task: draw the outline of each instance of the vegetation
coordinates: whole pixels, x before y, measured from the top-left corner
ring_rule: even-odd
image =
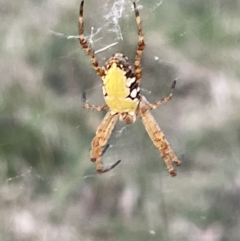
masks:
[[[147,47],[144,53],[142,91],[151,101],[158,100],[167,94],[174,79],[178,80],[173,99],[153,113],[174,150],[184,163],[177,169],[178,177],[170,177],[162,160],[139,120],[133,125],[118,124],[109,142],[110,146],[103,158],[106,164],[121,159],[122,163],[111,172],[101,175],[95,174],[95,165],[89,161],[90,142],[105,113],[95,113],[81,108],[81,94],[85,90],[90,103],[102,104],[101,82],[94,72],[89,59],[79,45],[78,39],[65,37],[77,35],[78,1],[59,2],[28,0],[13,2],[4,0],[1,7],[0,43],[2,48],[0,59],[1,80],[0,85],[0,240],[50,240],[114,240],[121,240],[212,241],[239,240],[240,232],[240,171],[239,164],[240,124],[239,67],[240,63],[239,40],[239,2],[235,0],[227,1],[190,0],[178,1],[139,1],[140,10]],[[94,25],[93,32],[101,30],[93,39],[92,47],[97,50],[117,41],[115,46],[96,55],[102,65],[107,57],[119,50],[129,56],[130,61],[134,60],[137,38],[135,19],[128,2],[116,1],[85,1],[85,30],[88,37]],[[116,6],[124,6],[121,18],[117,18]],[[117,38],[117,33],[122,33],[123,41]]]

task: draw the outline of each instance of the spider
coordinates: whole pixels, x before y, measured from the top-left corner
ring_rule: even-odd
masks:
[[[91,161],[96,163],[96,169],[97,173],[104,173],[109,171],[115,167],[120,163],[120,160],[108,167],[103,167],[101,159],[103,154],[108,146],[107,142],[118,119],[127,123],[127,124],[134,123],[136,119],[136,116],[140,116],[147,131],[152,141],[160,153],[164,161],[171,176],[176,176],[176,172],[173,167],[172,162],[176,165],[180,165],[181,162],[173,152],[163,133],[150,112],[150,110],[155,109],[172,98],[172,93],[177,81],[175,79],[173,83],[169,95],[153,104],[148,102],[144,96],[140,94],[140,84],[142,77],[141,60],[145,44],[142,29],[140,16],[135,1],[133,4],[137,26],[138,36],[138,42],[134,65],[134,68],[129,64],[128,59],[123,53],[118,52],[106,61],[104,66],[100,67],[93,51],[89,46],[87,41],[84,36],[84,30],[83,13],[84,1],[81,1],[80,5],[78,26],[79,34],[79,42],[82,47],[91,58],[92,65],[98,75],[102,80],[102,89],[104,97],[106,103],[102,106],[96,106],[86,102],[86,93],[83,94],[83,107],[99,111],[109,110],[97,130],[91,144],[92,148],[90,153]]]

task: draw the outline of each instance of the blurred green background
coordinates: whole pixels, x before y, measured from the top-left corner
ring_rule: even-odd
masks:
[[[177,78],[177,84],[173,99],[152,113],[164,132],[174,151],[184,163],[177,168],[178,176],[173,178],[167,173],[166,167],[139,120],[133,125],[117,124],[109,141],[110,147],[103,158],[105,164],[121,159],[122,163],[109,173],[97,176],[94,163],[89,162],[89,154],[92,138],[105,113],[94,112],[81,108],[81,93],[86,90],[88,101],[94,104],[103,104],[100,80],[95,73],[88,57],[79,45],[77,38],[71,37],[78,34],[77,28],[79,1],[73,0],[24,0],[18,1],[0,0],[0,44],[1,48],[0,63],[1,80],[0,85],[0,241],[44,241],[79,240],[83,241],[104,240],[128,241],[132,240],[195,241],[240,241],[240,149],[240,85],[239,81],[240,71],[240,0],[206,0],[138,1],[146,44],[142,65],[143,70],[142,93],[151,101],[156,101],[168,94],[172,81]],[[133,62],[138,38],[131,1],[123,0],[85,0],[84,16],[85,24],[85,33],[94,49],[98,50],[117,42],[115,46],[96,54],[100,64],[118,50],[123,51]]]

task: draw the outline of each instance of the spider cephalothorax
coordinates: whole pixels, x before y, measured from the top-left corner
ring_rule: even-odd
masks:
[[[79,41],[81,45],[90,57],[93,66],[96,72],[102,78],[102,88],[104,97],[106,104],[102,106],[87,104],[85,94],[83,96],[83,107],[100,111],[109,109],[109,110],[96,132],[96,136],[92,139],[91,161],[96,162],[96,168],[98,173],[104,173],[114,168],[121,161],[118,161],[109,167],[107,168],[103,168],[101,158],[105,147],[115,125],[118,119],[122,120],[129,124],[134,122],[137,116],[141,117],[146,130],[154,144],[159,151],[167,166],[168,170],[173,177],[176,173],[172,165],[172,161],[177,165],[181,164],[177,157],[173,152],[163,133],[150,112],[150,110],[157,108],[162,104],[170,100],[172,96],[172,91],[175,87],[176,81],[173,82],[170,94],[169,95],[153,104],[149,103],[145,97],[140,95],[140,82],[142,78],[141,59],[145,44],[142,32],[141,22],[138,9],[137,8],[135,2],[133,2],[139,38],[137,51],[134,64],[134,68],[129,64],[128,59],[123,53],[118,52],[106,62],[104,67],[99,67],[98,62],[95,57],[94,53],[88,45],[83,33],[83,9],[84,1],[82,1],[80,5],[79,18]]]

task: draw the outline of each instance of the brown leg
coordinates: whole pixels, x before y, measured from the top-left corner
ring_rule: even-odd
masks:
[[[91,159],[91,161],[96,162],[96,169],[98,173],[104,173],[112,169],[120,163],[120,160],[111,165],[110,167],[104,168],[103,167],[101,159],[103,153],[104,147],[105,147],[114,127],[118,119],[118,115],[116,114],[112,114],[110,110],[104,118],[102,122],[98,128],[96,132],[96,134],[92,141]]]
[[[176,80],[173,81],[175,82],[173,82],[171,87],[170,94],[167,96],[161,99],[161,100],[154,103],[149,103],[144,96],[144,101],[146,105],[147,105],[149,109],[155,109],[161,105],[169,101],[170,100],[171,100],[173,93],[173,91],[176,85]]]
[[[84,36],[84,26],[83,15],[83,11],[84,1],[81,1],[79,12],[79,20],[78,24],[79,34],[79,42],[82,47],[90,57],[91,59],[92,64],[95,70],[100,77],[105,76],[104,71],[100,66],[99,68],[98,62],[95,57],[95,55],[94,53],[88,45],[87,41]]]
[[[133,3],[135,14],[136,20],[138,32],[138,37],[139,37],[137,50],[135,58],[135,64],[134,62],[135,69],[136,81],[137,81],[139,85],[142,78],[141,61],[142,55],[145,45],[144,39],[142,31],[141,21],[138,9],[137,10],[136,4],[134,1]]]
[[[173,161],[176,165],[180,165],[181,162],[179,161],[177,157],[173,152],[169,144],[160,128],[153,117],[149,111],[145,109],[144,111],[139,110],[139,115],[141,116],[143,123],[152,141],[159,151],[162,157],[166,164],[168,170],[171,175],[172,176],[176,176],[176,172],[173,167],[171,161]]]
[[[82,106],[85,108],[94,110],[99,111],[103,111],[108,109],[108,106],[105,104],[101,106],[98,106],[90,104],[86,102],[86,93],[84,92],[82,96]]]

